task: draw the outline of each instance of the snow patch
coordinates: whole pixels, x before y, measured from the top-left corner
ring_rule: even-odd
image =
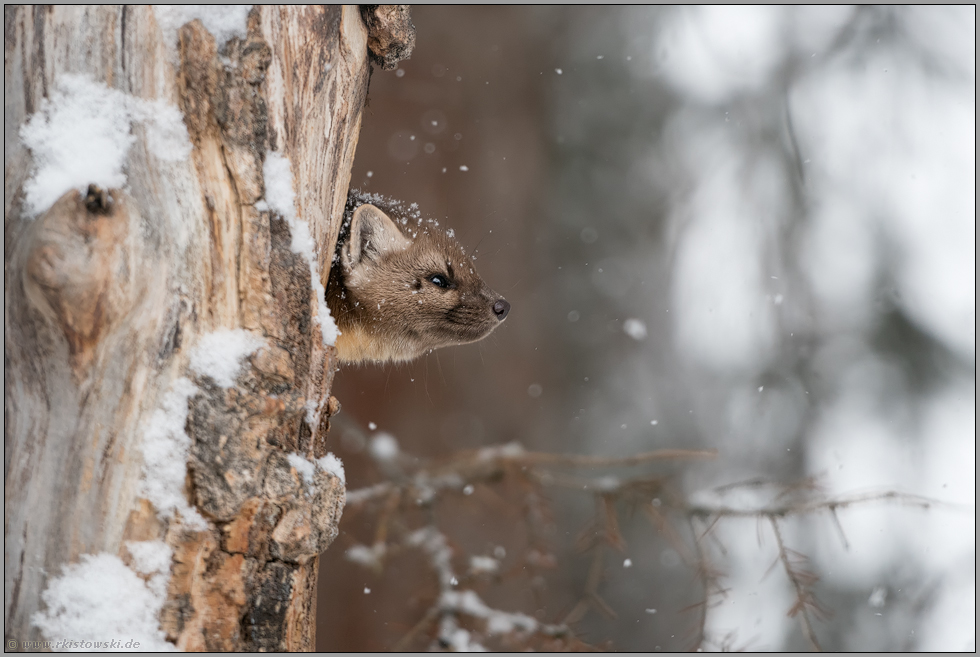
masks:
[[[314,463],[310,462],[303,456],[297,453],[292,453],[287,455],[287,459],[290,464],[302,477],[306,485],[312,485],[314,481],[315,467]]]
[[[482,573],[489,574],[496,573],[500,567],[499,561],[493,557],[476,555],[470,557],[470,568],[473,573]]]
[[[390,491],[390,485],[386,482],[377,484],[347,492],[345,503],[348,507],[360,504],[368,500],[377,498]]]
[[[291,225],[296,218],[295,211],[295,196],[290,161],[278,153],[268,150],[263,167],[263,171],[265,186],[265,200],[270,208],[277,212]],[[294,234],[292,248],[294,252],[301,252],[297,247],[297,239]]]
[[[503,445],[481,448],[477,454],[477,459],[481,461],[489,461],[499,459],[510,459],[521,458],[526,453],[520,442],[513,441]]]
[[[444,535],[432,526],[419,529],[413,532],[407,537],[406,542],[409,546],[418,547],[428,555],[431,565],[438,575],[441,588],[446,589],[451,586],[457,581],[454,575],[451,564],[452,552]]]
[[[320,278],[318,262],[315,255],[315,242],[311,234],[308,223],[297,218],[295,208],[295,196],[290,161],[278,153],[268,150],[263,167],[263,172],[265,183],[265,201],[269,208],[281,215],[289,226],[292,238],[291,245],[292,251],[306,258],[310,268],[312,286],[317,302],[317,318],[320,325],[323,343],[327,346],[333,346],[340,332],[326,304],[325,289]]]
[[[532,632],[538,629],[539,625],[538,621],[525,614],[504,612],[489,607],[472,589],[462,591],[444,591],[440,598],[440,606],[443,610],[466,614],[474,617],[486,619],[486,631],[490,634],[504,634],[514,631]]]
[[[218,329],[201,337],[190,356],[190,366],[198,375],[210,377],[221,386],[227,388],[234,386],[244,358],[254,353],[266,343],[264,339],[242,329]]]
[[[176,47],[178,30],[188,22],[198,19],[213,36],[219,49],[229,40],[234,37],[243,38],[247,36],[247,18],[252,5],[159,5],[154,7],[154,12],[158,25],[162,31],[164,43],[169,47]]]
[[[33,615],[32,621],[50,641],[68,640],[87,643],[84,648],[111,651],[131,650],[158,651],[176,651],[176,646],[166,640],[166,636],[159,626],[159,615],[165,601],[170,562],[170,550],[165,544],[156,541],[144,543],[130,542],[126,544],[134,559],[134,565],[151,577],[148,583],[125,565],[119,557],[110,554],[82,555],[80,563],[65,565],[60,576],[50,579],[41,597],[47,608]]]
[[[321,470],[340,479],[342,483],[346,484],[345,473],[343,465],[339,458],[332,453],[328,453],[322,458],[311,461],[299,453],[292,453],[287,455],[287,459],[290,464],[302,477],[307,486],[313,485],[316,467]]]
[[[318,404],[314,399],[308,399],[304,405],[305,413],[304,417],[305,421],[311,430],[315,430],[317,425],[317,415],[320,409],[321,404]]]
[[[161,408],[155,410],[146,423],[140,447],[144,458],[141,494],[154,505],[159,516],[166,519],[174,518],[175,512],[179,512],[185,526],[198,530],[207,529],[207,523],[197,510],[189,505],[183,492],[187,469],[186,465],[191,443],[185,431],[188,412],[188,399],[199,390],[189,379],[182,377],[175,380],[163,398]]]
[[[452,619],[444,619],[441,625],[439,637],[444,641],[453,652],[487,652],[486,648],[480,644],[472,640],[470,632],[449,622]]]
[[[342,483],[346,485],[346,480],[344,467],[340,459],[330,452],[323,457],[317,459],[316,464],[324,471],[338,478]]]
[[[386,544],[379,542],[370,547],[362,544],[354,545],[345,552],[345,558],[350,561],[369,568],[380,568],[386,552]]]
[[[123,187],[128,180],[124,171],[128,151],[137,140],[130,130],[137,124],[144,128],[149,152],[161,160],[171,162],[185,160],[190,153],[191,146],[180,111],[174,106],[161,100],[146,100],[129,95],[83,75],[63,75],[58,78],[48,98],[42,101],[40,108],[21,128],[20,137],[32,153],[35,170],[24,186],[26,215],[32,218],[44,212],[67,191],[75,189],[83,193],[91,182],[107,189]]]
[[[154,541],[128,541],[124,544],[131,557],[130,568],[137,573],[142,575],[152,593],[162,600],[166,599],[173,554],[172,549],[164,542],[160,540]]]

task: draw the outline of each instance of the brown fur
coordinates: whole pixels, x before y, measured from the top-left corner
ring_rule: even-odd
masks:
[[[341,332],[336,344],[341,362],[411,360],[436,348],[473,342],[486,337],[506,316],[509,304],[487,286],[475,270],[471,259],[454,239],[433,222],[395,221],[375,205],[362,204],[353,211],[348,239],[343,243],[333,265],[327,293],[327,304]],[[441,277],[442,288],[431,280],[433,276]]]

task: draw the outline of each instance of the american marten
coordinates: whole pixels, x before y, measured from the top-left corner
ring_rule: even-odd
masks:
[[[326,292],[327,304],[341,332],[336,344],[340,360],[347,363],[366,362],[408,361],[439,347],[469,343],[483,339],[507,317],[511,306],[503,297],[490,289],[475,270],[472,261],[455,239],[453,231],[440,228],[438,222],[422,218],[415,205],[403,212],[401,205],[374,195],[366,196],[353,193],[349,197],[343,225]]]

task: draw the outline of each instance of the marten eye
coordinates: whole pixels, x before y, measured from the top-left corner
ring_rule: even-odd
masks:
[[[451,283],[449,282],[448,278],[443,275],[438,274],[434,274],[429,276],[428,281],[440,288],[444,289],[448,289],[451,287]]]

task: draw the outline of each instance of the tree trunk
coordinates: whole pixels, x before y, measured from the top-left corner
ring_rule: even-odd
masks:
[[[335,403],[328,397],[336,362],[320,308],[344,207],[369,77],[368,31],[357,7],[260,7],[234,20],[234,10],[213,8],[198,16],[147,7],[5,7],[5,640],[72,639],[58,635],[56,581],[83,574],[64,565],[98,563],[87,555],[110,554],[151,593],[159,584],[158,632],[184,650],[313,650],[317,556],[335,537],[344,498],[343,472],[327,456],[324,438]],[[91,152],[73,152],[64,166],[97,172],[102,136],[91,127],[126,107],[121,183],[95,179],[58,186],[38,183],[56,160],[59,144],[92,138]],[[58,103],[68,103],[81,88],[107,100],[87,121],[79,119],[49,147],[25,123],[58,136]],[[148,568],[138,555],[163,540],[170,567]],[[182,118],[177,137],[165,119],[168,107]],[[67,192],[45,208],[39,198],[53,189]],[[291,176],[295,202],[281,191]]]

